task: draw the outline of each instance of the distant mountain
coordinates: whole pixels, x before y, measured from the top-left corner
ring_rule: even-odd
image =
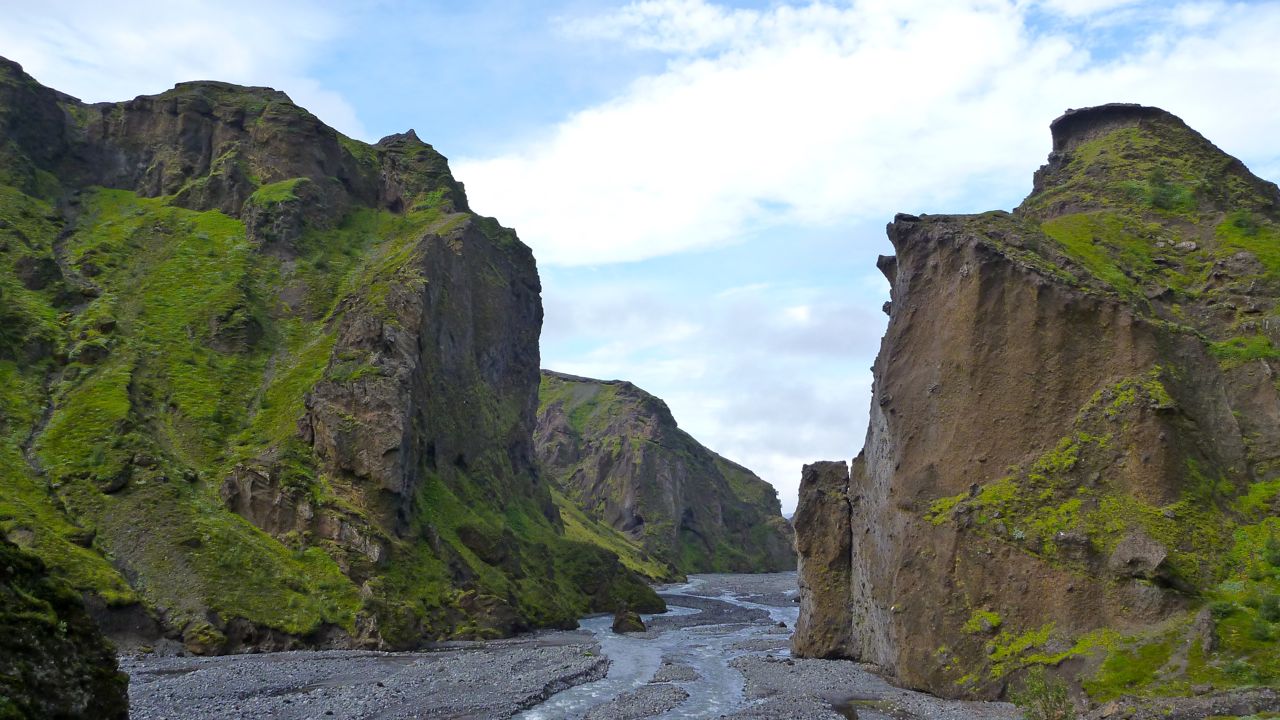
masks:
[[[567,525],[573,534],[575,512],[610,529],[608,547],[621,538],[642,548],[640,556],[620,555],[634,569],[655,578],[698,572],[765,572],[795,569],[795,561],[790,524],[782,517],[775,489],[745,468],[715,454],[679,428],[665,402],[628,382],[595,380],[543,370],[535,445],[544,474],[558,487]],[[585,538],[591,534],[588,526],[580,531]]]

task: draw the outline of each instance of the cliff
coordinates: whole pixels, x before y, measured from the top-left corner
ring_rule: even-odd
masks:
[[[548,488],[538,477],[532,440],[539,378],[540,284],[532,255],[512,231],[472,212],[445,159],[411,131],[369,145],[344,137],[275,90],[201,81],[125,102],[88,105],[38,84],[14,63],[0,60],[0,502],[0,529],[88,596],[100,625],[127,644],[170,635],[200,653],[310,646],[408,647],[437,638],[490,636],[537,626],[567,626],[586,611],[660,607],[657,597],[610,553],[566,539]]]
[[[1280,193],[1168,112],[1131,104],[1071,111],[1052,124],[1053,152],[1035,176],[1034,191],[1015,212],[960,216],[898,216],[887,230],[897,255],[878,262],[892,286],[888,328],[876,361],[868,434],[842,494],[835,479],[802,490],[798,514],[804,613],[793,646],[796,654],[855,658],[879,664],[910,686],[949,696],[999,697],[1026,668],[1045,665],[1095,702],[1127,695],[1181,695],[1197,689],[1276,683],[1280,675],[1280,401],[1275,372],[1280,369]],[[852,537],[812,537],[815,531]]]
[[[548,479],[556,483],[566,504],[580,509],[587,519],[614,532],[592,530],[590,522],[574,530],[611,548],[620,540],[640,546],[639,555],[621,552],[625,563],[654,579],[666,579],[682,573],[717,572],[769,572],[795,569],[791,525],[782,517],[775,489],[745,468],[715,454],[679,428],[665,402],[626,381],[601,381],[543,370],[536,436],[537,456]],[[573,508],[566,510],[566,524],[575,525]]]

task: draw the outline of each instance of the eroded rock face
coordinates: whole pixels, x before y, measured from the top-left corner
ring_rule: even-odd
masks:
[[[1035,191],[1016,212],[963,216],[898,216],[888,229],[897,256],[879,263],[892,285],[889,324],[876,363],[869,429],[849,485],[851,560],[843,566],[845,538],[829,535],[831,526],[797,522],[805,578],[848,569],[850,582],[820,593],[812,580],[796,641],[797,654],[836,654],[880,664],[908,685],[944,695],[998,696],[1025,666],[1045,664],[1104,699],[1116,692],[1101,661],[1119,649],[1104,640],[1112,630],[1139,637],[1130,648],[1166,641],[1159,633],[1180,617],[1190,623],[1201,598],[1221,593],[1221,581],[1251,582],[1247,563],[1229,557],[1263,541],[1242,539],[1275,523],[1275,495],[1264,482],[1280,452],[1274,355],[1280,325],[1268,320],[1280,288],[1263,253],[1275,235],[1280,194],[1171,115],[1149,107],[1109,106],[1070,113],[1053,124],[1054,153],[1036,176]],[[1186,669],[1177,658],[1123,688],[1126,692]],[[851,640],[845,651],[823,614],[839,605]],[[1214,658],[1259,662],[1254,649],[1241,644],[1219,648]]]
[[[590,517],[626,535],[654,557],[683,573],[712,572],[760,572],[790,570],[795,566],[791,527],[781,515],[775,489],[745,468],[715,454],[679,428],[665,402],[628,382],[595,380],[543,370],[540,408],[535,436],[539,459],[546,475],[560,486],[566,496]]]
[[[851,510],[849,499],[850,474],[848,464],[842,461],[816,463],[804,466],[796,512],[793,518],[799,559],[798,571],[801,613],[792,641],[792,652],[798,656],[823,658],[847,657],[851,650],[851,631],[846,600],[851,596],[852,538],[850,527]]]

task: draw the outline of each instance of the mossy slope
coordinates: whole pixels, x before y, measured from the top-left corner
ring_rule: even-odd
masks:
[[[506,634],[525,627],[568,624],[587,611],[661,606],[655,595],[612,554],[569,540],[531,457],[541,307],[534,259],[513,232],[471,212],[444,159],[410,131],[370,146],[341,136],[277,91],[212,83],[187,83],[159,96],[90,106],[40,86],[13,63],[0,60],[0,122],[8,128],[0,166],[0,527],[78,589],[117,607],[140,604],[197,653],[315,645],[409,646],[437,638]]]

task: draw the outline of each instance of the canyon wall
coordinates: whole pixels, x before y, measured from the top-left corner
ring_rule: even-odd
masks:
[[[0,527],[85,595],[103,628],[126,645],[175,637],[196,653],[325,646],[411,647],[438,638],[499,636],[535,626],[570,626],[587,611],[662,607],[656,595],[611,552],[566,538],[557,508],[536,467],[533,439],[539,380],[540,284],[532,253],[509,228],[472,212],[444,157],[410,131],[368,144],[343,136],[275,90],[208,82],[184,83],[160,95],[89,105],[40,85],[13,62],[0,61]]]
[[[1044,665],[1097,702],[1129,694],[1185,694],[1190,686],[1233,687],[1279,678],[1280,597],[1280,400],[1276,380],[1280,335],[1280,193],[1166,111],[1129,104],[1070,111],[1052,124],[1053,152],[1035,177],[1033,193],[1015,211],[963,216],[897,216],[887,230],[896,254],[878,263],[891,285],[888,328],[876,361],[869,428],[843,498],[803,486],[797,518],[803,613],[793,644],[796,655],[853,658],[878,664],[908,685],[948,696],[998,697],[1026,669]],[[806,472],[807,487],[823,476]]]

